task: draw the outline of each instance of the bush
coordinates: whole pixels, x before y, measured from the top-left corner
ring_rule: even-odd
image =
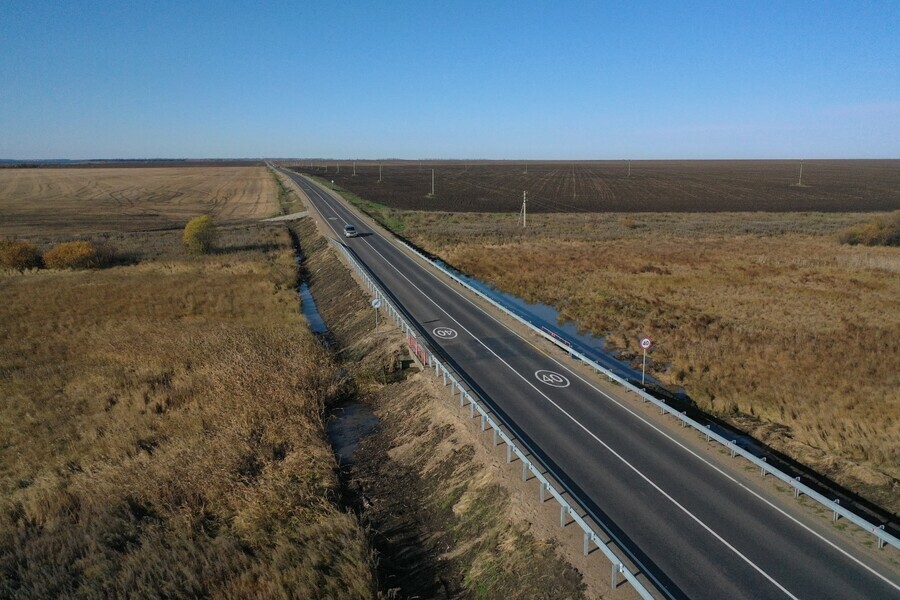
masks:
[[[888,215],[877,218],[871,221],[853,226],[843,231],[840,235],[839,239],[841,243],[853,245],[878,246],[900,246],[900,209]]]
[[[27,269],[38,268],[42,265],[41,257],[35,245],[25,241],[5,240],[0,242],[0,265],[21,272]]]
[[[211,216],[207,215],[203,215],[194,218],[189,221],[186,226],[183,233],[183,242],[188,251],[195,254],[204,254],[212,251],[217,236],[214,222]]]
[[[87,241],[74,241],[59,244],[44,254],[44,263],[48,268],[59,269],[79,269],[96,268],[104,265],[103,255],[95,245]]]

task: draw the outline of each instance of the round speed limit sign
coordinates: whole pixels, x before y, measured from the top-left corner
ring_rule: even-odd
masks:
[[[650,349],[652,345],[652,340],[649,338],[642,338],[640,342],[640,346],[645,350]]]
[[[382,303],[380,299],[376,298],[371,301],[371,306],[376,309],[380,307]]]

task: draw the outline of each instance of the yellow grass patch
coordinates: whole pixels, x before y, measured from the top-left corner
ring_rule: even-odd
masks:
[[[458,215],[439,217],[416,214],[406,218],[406,235],[458,268],[525,299],[552,304],[564,317],[595,334],[608,336],[613,346],[638,356],[638,339],[647,334],[656,340],[651,357],[655,375],[665,382],[684,386],[701,407],[731,420],[767,441],[895,510],[900,508],[895,491],[900,473],[900,300],[900,249],[849,247],[838,243],[837,232],[848,224],[865,220],[867,215],[608,215],[585,217],[576,222],[574,215],[540,215],[531,230],[517,230],[511,218]]]

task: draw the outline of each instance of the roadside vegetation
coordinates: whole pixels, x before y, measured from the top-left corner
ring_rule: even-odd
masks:
[[[853,245],[878,246],[900,246],[900,210],[896,210],[889,215],[881,216],[869,221],[851,227],[842,232],[840,238],[842,243]]]
[[[374,560],[368,537],[356,516],[342,506],[336,461],[324,433],[325,413],[347,390],[334,359],[312,335],[297,308],[296,267],[286,230],[253,224],[222,226],[215,254],[189,255],[181,243],[181,227],[159,231],[127,231],[137,223],[118,229],[101,211],[82,217],[86,235],[114,245],[130,262],[102,270],[0,270],[0,530],[0,598],[88,597],[365,598],[377,595]],[[67,265],[89,257],[87,242],[67,242],[72,230],[44,203],[46,229],[30,244],[17,243],[14,254],[57,256]],[[176,222],[181,208],[164,217]]]
[[[474,423],[475,436],[464,427],[455,411],[456,402],[446,399],[446,389],[436,385],[431,374],[415,367],[400,370],[397,362],[406,355],[402,333],[385,321],[379,335],[374,335],[371,308],[365,295],[309,219],[295,226],[304,251],[303,267],[320,311],[331,327],[341,365],[351,373],[356,392],[354,398],[368,405],[381,419],[374,433],[363,440],[347,472],[347,486],[369,528],[378,557],[379,579],[388,598],[581,598],[586,594],[583,578],[562,555],[556,542],[536,537],[535,530],[558,532],[558,512],[549,509],[546,524],[531,514],[526,517],[516,509],[516,502],[490,462],[497,462],[485,448],[493,448]],[[605,593],[608,580],[606,565],[600,561],[603,578],[588,577]],[[525,503],[534,509],[535,489],[527,488]],[[518,481],[518,469],[512,468],[511,479]],[[580,544],[569,549],[580,555]]]
[[[900,258],[895,249],[839,244],[842,232],[869,228],[868,222],[893,223],[895,216],[852,213],[540,214],[531,216],[525,229],[515,215],[406,211],[384,208],[391,218],[377,217],[382,226],[399,219],[404,237],[461,270],[528,301],[547,303],[584,330],[603,337],[626,358],[640,356],[638,340],[647,334],[656,341],[649,362],[653,374],[663,382],[684,388],[697,405],[896,513],[900,512],[900,375],[894,365],[900,364]]]

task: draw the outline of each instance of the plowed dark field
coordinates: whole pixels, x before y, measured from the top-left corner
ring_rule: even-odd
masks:
[[[527,191],[529,212],[633,212],[810,211],[835,212],[886,211],[900,208],[900,160],[820,160],[803,162],[802,185],[798,185],[800,161],[632,161],[630,177],[626,161],[558,162],[527,163],[519,162],[474,162],[448,161],[428,162],[394,161],[382,163],[382,180],[379,184],[379,163],[357,162],[355,177],[352,162],[333,162],[299,163],[294,170],[323,177],[363,198],[400,209],[464,212],[515,212],[521,208],[523,191]],[[435,196],[430,198],[432,167],[435,174]]]

